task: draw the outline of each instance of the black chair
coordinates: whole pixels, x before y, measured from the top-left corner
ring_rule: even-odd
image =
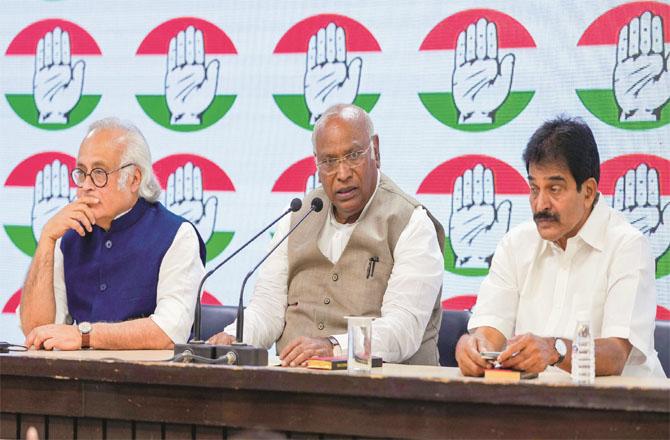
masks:
[[[658,356],[664,370],[666,377],[670,377],[670,321],[656,321],[654,340],[655,348],[658,353]]]
[[[438,338],[438,347],[440,358],[440,366],[458,367],[455,357],[455,347],[460,337],[467,332],[467,325],[470,318],[471,314],[468,310],[443,310],[442,315],[442,320]]]
[[[237,307],[232,306],[212,305],[206,305],[202,304],[201,327],[201,338],[206,341],[208,338],[221,331],[229,324],[235,321],[237,314]]]

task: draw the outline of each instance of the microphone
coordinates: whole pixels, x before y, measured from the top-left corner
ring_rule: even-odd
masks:
[[[243,297],[245,285],[251,276],[260,266],[294,231],[312,212],[320,212],[323,208],[323,202],[321,198],[317,197],[312,200],[310,209],[306,213],[287,233],[260,261],[256,266],[248,272],[243,281],[240,293],[237,316],[236,337],[235,345],[243,344],[243,328],[244,316]]]
[[[296,212],[300,210],[302,206],[302,200],[295,198],[290,202],[290,207],[274,220],[240,247],[211,270],[205,274],[200,283],[198,289],[198,293],[196,303],[194,326],[194,339],[189,342],[198,343],[202,343],[201,338],[201,317],[202,313],[201,296],[202,291],[205,281],[221,267],[257,238],[290,212]]]
[[[311,208],[263,258],[246,276],[243,282],[241,290],[237,316],[237,337],[233,345],[212,345],[206,344],[201,341],[193,341],[189,344],[175,344],[173,360],[182,360],[188,362],[222,363],[231,365],[252,366],[265,366],[269,363],[267,350],[242,343],[242,333],[240,325],[244,320],[243,296],[244,288],[249,278],[258,268],[288,237],[306,218],[313,211],[320,212],[323,207],[323,201],[319,198],[314,198],[311,203]],[[289,212],[296,212],[301,208],[302,202],[298,199],[294,199],[291,203],[291,207],[276,220],[249,241],[245,246]],[[215,271],[222,263],[210,272]]]

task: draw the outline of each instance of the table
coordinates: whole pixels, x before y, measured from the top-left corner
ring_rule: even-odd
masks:
[[[0,355],[0,438],[12,438],[35,425],[43,438],[107,438],[222,438],[229,435],[243,437],[252,434],[238,429],[262,429],[287,433],[292,438],[309,438],[309,434],[343,437],[430,438],[548,438],[567,437],[670,438],[670,379],[597,378],[594,386],[573,386],[569,375],[556,368],[541,374],[539,378],[515,384],[488,383],[480,378],[465,378],[454,368],[386,364],[374,370],[370,377],[351,376],[344,372],[327,372],[276,367],[241,367],[166,363],[171,351],[92,351],[54,352],[37,351]]]

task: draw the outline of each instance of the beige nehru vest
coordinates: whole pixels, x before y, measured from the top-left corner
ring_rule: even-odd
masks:
[[[354,229],[348,243],[336,264],[331,263],[318,248],[318,239],[332,206],[321,187],[306,195],[301,211],[292,214],[291,227],[303,216],[314,197],[320,197],[324,202],[324,209],[318,213],[312,213],[288,239],[288,305],[285,317],[285,328],[276,345],[279,352],[291,341],[300,336],[321,337],[348,332],[345,316],[381,316],[381,304],[394,263],[393,254],[398,238],[407,225],[414,210],[420,204],[402,191],[389,179],[381,173],[380,184],[364,215]],[[420,347],[416,353],[404,362],[412,364],[437,365],[439,360],[437,341],[441,320],[440,294],[438,295]],[[440,249],[444,246],[444,231],[439,222],[427,213],[435,226]],[[369,259],[378,257],[373,276],[367,278]]]

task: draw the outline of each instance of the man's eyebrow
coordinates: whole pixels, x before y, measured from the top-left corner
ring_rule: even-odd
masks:
[[[92,163],[91,169],[98,167],[105,167],[108,165],[103,161],[101,161],[97,160]],[[86,168],[85,164],[84,164],[79,161],[77,161],[77,167],[84,168]]]
[[[563,176],[559,175],[549,176],[548,180],[557,181],[567,182],[567,181]]]
[[[567,179],[564,177],[560,175],[555,175],[547,178],[547,180],[554,181],[567,182]],[[532,175],[528,175],[528,180],[531,182],[535,180]]]

